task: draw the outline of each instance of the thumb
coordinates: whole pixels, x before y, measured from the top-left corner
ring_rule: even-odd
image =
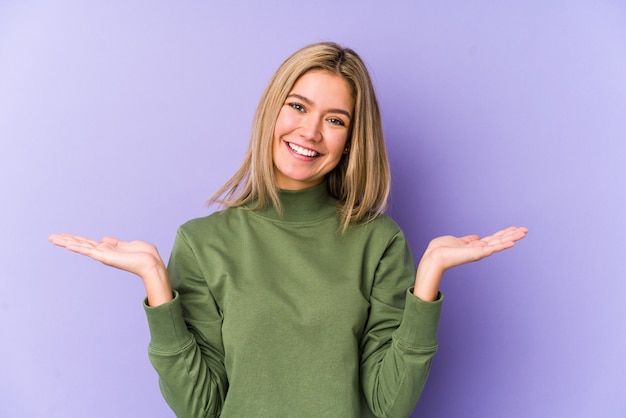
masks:
[[[108,244],[110,245],[117,246],[120,242],[120,240],[119,239],[107,236],[106,236],[102,238],[102,243]]]

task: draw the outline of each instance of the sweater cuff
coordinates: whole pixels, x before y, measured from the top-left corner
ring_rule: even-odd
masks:
[[[429,302],[424,301],[413,295],[413,287],[406,292],[406,299],[402,322],[395,332],[395,337],[404,345],[417,348],[429,348],[437,345],[437,332],[443,300],[443,295],[440,293],[435,301]]]
[[[188,343],[192,336],[187,327],[183,317],[179,294],[175,291],[173,300],[155,307],[150,307],[147,302],[147,297],[144,301],[144,309],[147,315],[151,338],[150,345],[151,349],[164,352],[176,351]]]

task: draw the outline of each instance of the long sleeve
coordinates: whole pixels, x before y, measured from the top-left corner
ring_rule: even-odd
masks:
[[[361,344],[362,359],[361,364],[361,379],[365,398],[372,413],[378,417],[408,417],[414,409],[420,396],[428,375],[432,358],[437,350],[437,341],[436,337],[442,301],[441,295],[436,302],[423,302],[406,290],[415,276],[415,266],[403,235],[400,231],[391,241],[380,260],[376,271],[371,293],[369,315]]]
[[[361,418],[375,416],[396,418],[409,415],[416,404],[427,376],[431,358],[436,350],[435,336],[441,301],[425,304],[406,292],[415,280],[415,265],[401,230],[389,217],[381,216],[371,222],[352,225],[343,236],[338,231],[336,200],[329,196],[324,185],[302,191],[281,193],[284,217],[271,209],[254,211],[243,208],[231,208],[186,223],[179,229],[168,267],[176,297],[172,302],[155,308],[146,308],[151,331],[150,358],[159,375],[164,397],[179,417],[344,417]]]
[[[159,376],[161,390],[164,397],[178,417],[215,417],[219,416],[227,391],[228,383],[224,366],[224,352],[221,333],[222,317],[199,268],[192,250],[186,241],[183,233],[179,230],[168,266],[168,271],[172,284],[176,291],[174,300],[158,307],[145,307],[151,334],[149,357]],[[202,318],[189,314],[202,312]]]

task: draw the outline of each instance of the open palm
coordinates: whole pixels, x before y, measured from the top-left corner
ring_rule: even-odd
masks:
[[[471,262],[480,260],[497,252],[513,247],[515,242],[525,237],[528,231],[525,227],[509,227],[493,234],[482,238],[477,235],[468,235],[463,237],[443,236],[433,239],[426,250],[425,254],[435,260],[442,270],[446,270],[452,267]]]
[[[151,270],[161,267],[164,264],[155,246],[149,243],[142,241],[134,241],[126,242],[110,237],[104,237],[100,242],[73,234],[54,234],[49,237],[49,241],[56,245],[77,253],[87,256],[104,264],[110,266],[136,274],[142,277]]]

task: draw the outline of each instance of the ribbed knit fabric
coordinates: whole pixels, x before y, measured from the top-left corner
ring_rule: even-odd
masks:
[[[415,278],[415,266],[403,234],[390,218],[382,216],[367,224],[352,225],[344,236],[338,231],[337,202],[327,193],[327,184],[300,191],[281,191],[282,216],[273,209],[254,211],[244,208],[231,208],[187,223],[179,229],[168,267],[176,296],[172,302],[153,308],[145,306],[151,333],[150,358],[160,377],[161,389],[166,400],[179,417],[402,417],[411,415],[427,377],[431,359],[437,349],[436,335],[442,299],[428,303],[415,298],[408,290]]]

